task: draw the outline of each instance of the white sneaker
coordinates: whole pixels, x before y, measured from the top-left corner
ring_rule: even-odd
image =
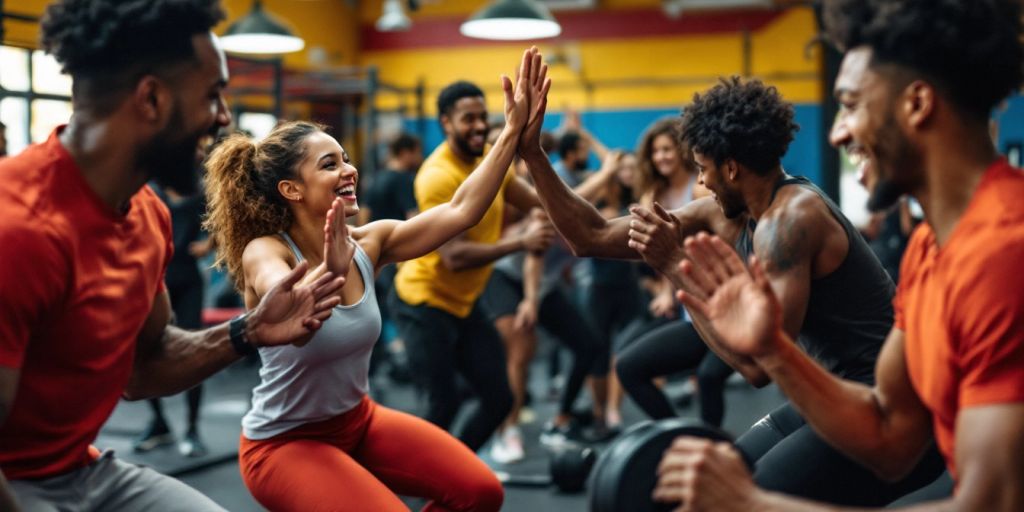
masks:
[[[514,427],[509,427],[502,432],[492,441],[490,453],[491,459],[500,464],[509,464],[523,460],[525,456],[521,434],[518,428]]]

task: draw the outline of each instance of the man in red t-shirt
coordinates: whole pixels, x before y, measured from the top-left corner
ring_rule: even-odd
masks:
[[[895,305],[896,321],[877,362],[875,387],[839,380],[804,355],[781,329],[780,307],[759,263],[751,261],[749,271],[723,241],[704,235],[687,241],[687,258],[680,267],[690,280],[681,300],[711,318],[715,328],[732,350],[751,356],[772,378],[823,438],[884,478],[896,479],[906,474],[934,440],[957,486],[950,499],[915,506],[914,511],[1024,511],[1024,304],[1024,174],[998,155],[989,136],[988,119],[994,108],[1024,82],[1021,5],[1018,0],[826,0],[824,10],[827,36],[846,52],[834,90],[842,108],[831,133],[830,141],[862,159],[861,170],[870,193],[869,206],[876,211],[893,205],[904,193],[915,197],[923,206],[926,220],[913,235],[902,262]],[[684,502],[684,510],[744,511],[757,510],[815,511],[837,509],[758,490],[735,450],[727,444],[682,437],[664,454],[654,495],[661,502]]]
[[[230,121],[222,93],[227,77],[225,58],[210,29],[225,17],[219,3],[206,0],[155,2],[147,0],[61,0],[48,7],[41,23],[43,45],[73,78],[74,114],[67,126],[57,128],[48,140],[0,163],[0,361],[0,510],[217,510],[221,508],[197,491],[151,470],[120,461],[109,452],[97,456],[89,446],[123,394],[133,399],[177,393],[189,388],[258,346],[306,341],[329,315],[342,280],[329,275],[299,283],[306,266],[300,265],[247,314],[204,332],[188,332],[167,325],[172,313],[162,279],[173,250],[169,212],[145,183],[152,178],[172,186],[194,178],[205,144]]]

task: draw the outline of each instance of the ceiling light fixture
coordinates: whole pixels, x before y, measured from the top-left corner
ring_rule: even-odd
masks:
[[[232,24],[221,38],[221,43],[224,50],[231,53],[256,54],[281,54],[295,52],[304,49],[305,42],[291,31],[285,23],[263,9],[262,0],[254,0],[252,9],[249,13]]]
[[[403,0],[385,0],[383,5],[381,17],[376,21],[375,26],[378,31],[383,32],[402,31],[407,30],[411,27],[412,23],[411,19],[407,16],[402,6]]]
[[[546,7],[533,0],[494,0],[461,25],[460,33],[465,36],[474,38],[496,40],[529,40],[556,37],[561,33],[561,27]]]

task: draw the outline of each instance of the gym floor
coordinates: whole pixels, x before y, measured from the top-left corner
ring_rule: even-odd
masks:
[[[175,476],[207,495],[229,511],[242,512],[266,510],[253,500],[241,480],[238,470],[237,451],[241,417],[248,407],[249,391],[257,382],[257,366],[243,361],[212,377],[205,384],[199,432],[210,451],[205,457],[190,459],[180,456],[175,446],[166,446],[145,454],[132,454],[131,443],[145,427],[152,414],[146,402],[122,402],[103,429],[95,445],[102,449],[113,449],[123,459],[148,465],[164,473]],[[487,461],[487,446],[482,451],[482,457],[497,470],[516,475],[544,474],[547,470],[547,456],[537,440],[543,423],[555,413],[556,403],[545,399],[548,384],[542,368],[538,365],[532,373],[531,392],[536,398],[531,406],[535,420],[522,426],[528,459],[512,465],[500,466]],[[725,430],[739,435],[784,399],[773,385],[757,391],[739,380],[731,380],[726,393]],[[505,511],[539,511],[582,512],[588,510],[587,493],[565,494],[552,487],[532,487],[506,486]],[[395,384],[385,379],[372,381],[373,395],[383,405],[410,412],[417,411],[417,398],[411,386]],[[183,395],[164,399],[165,414],[175,433],[184,432],[185,400]],[[902,500],[898,504],[918,502],[950,494],[952,486],[946,475],[933,484]],[[645,417],[627,400],[622,411],[627,425],[640,421]],[[668,384],[667,392],[675,399],[687,395],[685,380]],[[679,407],[680,414],[689,418],[697,415],[696,403]],[[418,510],[423,504],[422,500],[405,499],[412,510]],[[581,399],[577,407],[582,407],[585,399]]]

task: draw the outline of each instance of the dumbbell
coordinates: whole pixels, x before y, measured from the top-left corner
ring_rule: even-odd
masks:
[[[549,453],[549,474],[512,474],[501,471],[495,472],[499,479],[504,485],[520,487],[548,487],[553,484],[562,492],[575,493],[582,491],[588,479],[589,474],[597,459],[597,453],[593,448],[575,443],[569,443],[552,449]]]
[[[588,484],[590,508],[591,512],[629,512],[667,511],[675,507],[653,502],[651,498],[657,479],[657,468],[665,451],[669,448],[675,438],[682,436],[700,437],[717,441],[734,442],[729,434],[695,420],[675,418],[656,421],[647,421],[631,427],[612,443],[599,457]]]

